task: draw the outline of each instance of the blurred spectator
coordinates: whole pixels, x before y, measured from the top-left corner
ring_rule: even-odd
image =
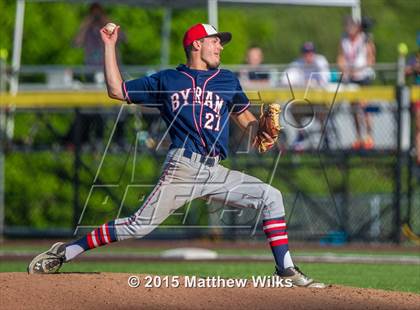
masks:
[[[376,52],[372,37],[362,30],[362,24],[354,20],[348,16],[345,21],[345,33],[340,42],[337,60],[337,63],[343,75],[342,81],[345,83],[354,83],[363,86],[371,84],[375,77],[375,73],[373,69],[375,62],[375,56]],[[356,127],[356,139],[352,145],[352,149],[373,149],[374,143],[372,132],[372,124],[371,117],[367,110],[367,102],[364,100],[352,103],[354,120]],[[362,124],[365,127],[363,132]]]
[[[328,62],[325,56],[316,53],[315,45],[311,42],[305,42],[301,48],[301,56],[290,64],[286,70],[287,75],[282,80],[282,84],[288,84],[288,79],[293,87],[299,87],[303,88],[310,87],[320,87],[324,88],[329,84],[330,71]]]
[[[89,9],[89,14],[84,19],[80,27],[79,31],[74,40],[75,45],[84,49],[84,61],[85,65],[94,70],[94,81],[99,84],[104,83],[104,76],[103,72],[104,56],[103,45],[100,34],[100,29],[110,21],[105,12],[104,8],[98,3],[93,3]],[[126,40],[124,34],[120,32],[119,39],[124,41]]]
[[[257,89],[266,88],[270,86],[270,74],[262,65],[264,58],[263,50],[257,45],[252,45],[247,49],[246,56],[245,60],[247,65],[245,69],[241,69],[237,74],[243,88],[246,89]],[[248,139],[244,136],[244,132],[241,130],[240,131],[238,126],[231,126],[231,141],[235,141],[235,144],[232,149],[236,152],[247,149],[248,145]],[[250,106],[254,113],[259,113],[259,109],[255,106]]]
[[[263,52],[261,48],[257,46],[252,46],[248,48],[246,56],[246,64],[248,65],[248,69],[241,70],[239,73],[239,78],[244,89],[245,88],[266,87],[270,86],[270,73],[263,69],[261,66],[264,60],[264,56]]]
[[[415,85],[420,85],[420,31],[417,34],[417,45],[418,49],[416,53],[408,57],[407,64],[405,71],[405,73],[408,78],[412,77],[412,83]],[[414,111],[416,127],[415,135],[416,155],[416,161],[419,166],[420,164],[420,99],[412,105]]]
[[[405,71],[407,77],[412,77],[412,83],[416,85],[420,85],[420,38],[418,40],[418,48],[417,52],[412,55],[408,57],[407,64]],[[420,36],[420,32],[418,36],[420,37]]]
[[[104,76],[102,71],[104,60],[103,44],[101,40],[100,32],[99,32],[102,27],[109,22],[104,10],[101,5],[97,3],[93,3],[89,9],[89,15],[85,17],[77,34],[74,40],[75,45],[84,49],[84,63],[89,67],[96,67],[94,77],[95,82],[100,84],[104,83]]]
[[[282,84],[287,86],[289,82],[292,88],[326,88],[329,82],[330,73],[328,61],[325,56],[316,53],[315,45],[311,42],[305,42],[301,48],[301,56],[290,64],[286,70],[285,74],[282,79]],[[310,118],[310,120],[306,122],[308,126],[312,121],[313,118],[318,118],[322,128],[325,118],[329,110],[323,102],[309,102],[309,104],[293,104],[289,109],[293,116],[297,124],[300,129],[296,138],[292,146],[294,150],[299,151],[304,149],[306,131],[305,130],[305,119]]]
[[[84,62],[87,67],[87,71],[90,73],[88,79],[93,81],[97,84],[102,86],[105,82],[103,70],[104,62],[104,53],[103,42],[100,33],[100,29],[110,21],[105,12],[104,8],[98,3],[92,3],[89,8],[89,13],[84,19],[80,27],[79,31],[74,40],[75,46],[84,48]],[[90,113],[83,113],[80,115],[81,119],[81,128],[80,137],[81,143],[90,143],[92,138],[100,145],[103,138],[105,123],[101,113],[94,111]],[[118,144],[123,144],[123,134],[124,119],[121,118],[116,129],[114,139],[116,139]],[[75,137],[75,124],[73,123],[65,139],[71,145]],[[120,33],[118,37],[125,41],[125,35]]]

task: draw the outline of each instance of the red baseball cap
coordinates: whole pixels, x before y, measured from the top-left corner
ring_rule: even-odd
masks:
[[[188,29],[185,33],[183,40],[183,44],[184,48],[188,47],[189,46],[196,40],[211,36],[216,36],[220,38],[222,46],[223,45],[227,43],[231,40],[232,36],[233,35],[229,32],[217,32],[217,30],[212,25],[206,24],[196,24]]]

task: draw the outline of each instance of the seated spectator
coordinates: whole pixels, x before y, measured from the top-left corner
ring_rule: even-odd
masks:
[[[320,87],[324,88],[328,85],[330,76],[330,71],[328,62],[325,56],[316,53],[316,50],[313,42],[305,42],[301,48],[301,56],[290,64],[286,70],[288,77],[284,75],[282,79],[282,84],[287,84],[289,79],[292,87],[304,88],[309,87]]]
[[[343,75],[342,79],[343,83],[352,83],[364,86],[371,84],[375,77],[375,73],[373,69],[375,62],[375,46],[371,37],[362,30],[362,25],[348,16],[345,21],[345,33],[341,40],[337,59],[337,63]],[[374,148],[374,141],[372,131],[372,123],[371,118],[368,112],[366,100],[360,100],[352,103],[353,111],[353,115],[356,127],[356,139],[351,147],[356,150],[363,148],[368,150]],[[363,125],[365,130],[362,133]]]
[[[282,77],[281,82],[284,86],[289,86],[293,88],[325,88],[329,82],[330,73],[328,61],[325,56],[316,53],[316,50],[313,42],[305,42],[301,48],[301,56],[290,64]],[[299,130],[298,134],[292,146],[294,150],[299,151],[304,150],[306,131],[305,133],[305,128],[311,121],[304,123],[305,119],[310,118],[317,118],[323,126],[328,110],[323,102],[309,102],[309,104],[294,104],[289,107],[289,110],[292,114],[296,122],[296,126]]]
[[[247,69],[244,69],[239,72],[239,78],[244,89],[245,88],[251,88],[266,87],[270,86],[270,74],[267,70],[262,68],[261,66],[264,60],[264,56],[263,52],[261,48],[257,46],[251,46],[247,51],[246,59]]]

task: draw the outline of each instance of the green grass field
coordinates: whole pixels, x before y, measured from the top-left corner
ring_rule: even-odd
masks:
[[[408,265],[380,264],[376,265],[368,264],[328,264],[312,263],[310,264],[300,264],[301,269],[310,276],[327,283],[357,287],[381,289],[399,291],[414,292],[420,294],[420,265]],[[259,275],[270,275],[273,271],[273,264],[252,262],[254,263],[198,262],[141,262],[137,263],[129,262],[117,262],[113,263],[105,262],[72,262],[74,263],[65,264],[61,270],[63,272],[117,272],[137,274],[178,275],[217,276],[236,278],[248,278]],[[0,272],[20,272],[25,271],[27,263],[23,262],[0,262]]]
[[[366,256],[393,256],[398,257],[402,256],[411,257],[420,257],[420,251],[393,251],[369,249],[352,250],[350,249],[345,250],[340,248],[321,248],[306,250],[293,250],[293,255],[318,255],[333,254],[339,256],[353,255]],[[165,250],[172,249],[172,247],[158,247],[136,246],[117,246],[113,245],[98,248],[93,251],[86,252],[84,255],[103,253],[134,254],[159,254]],[[267,248],[245,249],[231,248],[211,248],[219,254],[226,255],[267,255],[271,253],[268,247]],[[2,245],[0,249],[0,253],[11,252],[17,253],[30,252],[34,254],[38,253],[41,250],[47,249],[49,246],[45,246],[22,244],[12,244],[8,245]]]

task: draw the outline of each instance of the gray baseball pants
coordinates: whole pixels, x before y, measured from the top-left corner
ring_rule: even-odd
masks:
[[[187,152],[183,149],[172,149],[168,153],[160,179],[141,207],[130,217],[115,220],[116,235],[118,240],[123,240],[133,238],[142,238],[154,230],[169,216],[185,204],[197,198],[206,199],[239,208],[262,208],[262,216],[264,220],[283,217],[285,213],[282,195],[280,191],[256,178],[241,172],[228,169],[219,164],[217,157],[207,158],[195,153]]]

